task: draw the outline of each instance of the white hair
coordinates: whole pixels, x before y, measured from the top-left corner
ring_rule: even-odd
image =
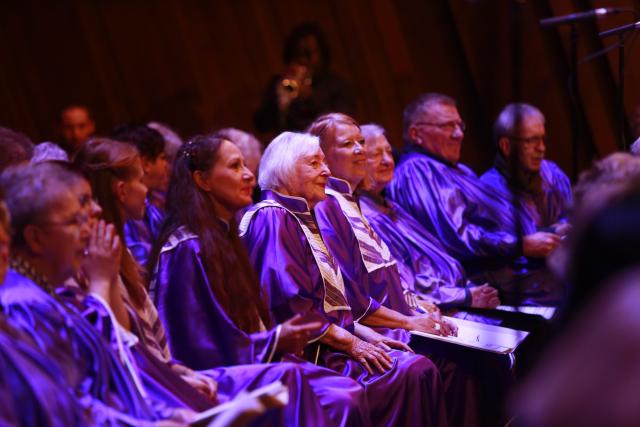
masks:
[[[379,136],[385,136],[385,129],[381,126],[377,124],[373,123],[362,125],[360,127],[361,132],[365,139],[371,138]]]
[[[320,147],[319,138],[315,136],[305,133],[283,132],[274,139],[267,147],[262,157],[259,167],[260,174],[257,182],[262,190],[277,190],[282,188],[286,188],[286,184],[292,181],[293,176],[295,172],[295,165],[302,157],[315,154]]]

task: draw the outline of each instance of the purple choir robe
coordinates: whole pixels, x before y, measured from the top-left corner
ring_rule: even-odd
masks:
[[[58,366],[26,336],[15,330],[5,323],[4,317],[0,315],[0,425],[4,426],[45,427],[68,426],[78,427],[91,425],[89,420],[84,417],[83,410],[74,394],[61,379],[64,375],[58,371]]]
[[[538,231],[547,231],[554,232],[553,226],[567,221],[568,214],[572,204],[572,192],[570,180],[562,170],[554,163],[543,159],[540,170],[541,186],[541,193],[535,195],[525,191],[518,192],[519,210],[518,209],[519,220],[524,235],[532,234]],[[499,192],[506,198],[511,198],[512,194],[508,179],[504,172],[505,167],[495,166],[481,176],[481,180]]]
[[[471,294],[466,287],[467,281],[466,274],[461,264],[447,253],[438,240],[419,223],[398,205],[384,197],[362,192],[359,199],[362,213],[376,233],[384,240],[397,262],[398,268],[404,287],[444,308],[467,306],[471,305]]]
[[[144,334],[136,311],[130,305],[128,309],[131,322],[131,334],[121,330],[120,334],[135,335],[129,349],[131,360],[135,367],[148,400],[157,412],[165,417],[170,417],[173,408],[185,408],[197,412],[205,411],[215,404],[191,386],[175,373],[165,361],[161,360],[151,351],[147,347]],[[86,311],[88,307],[95,307],[95,311],[104,311],[105,307],[78,286],[67,286],[56,289],[57,295],[63,300],[65,304],[73,306],[80,311]],[[108,313],[102,316],[93,316],[90,320],[95,328],[106,332],[102,335],[107,336],[112,324]],[[111,345],[114,351],[118,351],[118,344],[115,334],[119,332],[114,331],[111,335]]]
[[[408,305],[403,294],[403,288],[395,260],[390,253],[387,259],[380,258],[372,262],[376,264],[368,270],[364,260],[369,258],[362,250],[351,223],[342,209],[337,199],[333,194],[329,193],[324,201],[320,202],[314,209],[321,234],[329,251],[336,260],[343,274],[349,302],[353,310],[356,320],[364,318],[375,310],[375,306],[370,306],[370,300],[406,315],[417,314]],[[356,200],[348,182],[332,177],[327,182],[327,189],[335,191],[345,197]],[[366,227],[367,237],[384,244],[376,233],[360,217],[353,220]],[[408,336],[399,331],[395,331],[396,338],[408,340]],[[372,246],[370,258],[379,256],[376,249]]]
[[[561,301],[562,291],[553,281],[542,260],[531,260],[524,257],[516,233],[516,219],[513,213],[512,200],[482,181],[466,166],[459,164],[455,166],[430,156],[423,148],[412,145],[403,156],[394,173],[393,179],[387,188],[388,196],[402,207],[431,233],[439,239],[449,254],[461,261],[471,280],[476,283],[488,282],[501,290],[501,302],[512,305],[555,305]]]
[[[351,309],[337,304],[330,304],[328,298],[333,295],[333,300],[346,300],[345,296],[335,297],[336,288],[325,282],[321,270],[329,267],[319,266],[297,215],[303,215],[312,222],[311,213],[305,200],[297,197],[288,197],[272,191],[263,191],[263,197],[281,206],[262,206],[258,204],[245,215],[241,224],[241,237],[249,250],[250,259],[260,278],[261,285],[276,320],[281,322],[296,314],[324,320],[326,330],[332,323],[353,333],[354,327]],[[423,356],[394,350],[389,353],[394,360],[392,368],[383,374],[368,375],[362,366],[346,354],[319,343],[317,337],[313,344],[306,347],[306,357],[322,365],[355,379],[365,387],[371,410],[371,419],[375,425],[441,425],[447,423],[441,391],[441,380],[433,363]],[[321,241],[320,235],[315,229],[315,235]]]
[[[234,395],[244,390],[250,390],[279,380],[289,387],[290,403],[283,409],[286,425],[322,426],[327,425],[369,425],[366,397],[362,389],[356,382],[292,356],[277,354],[276,348],[280,327],[251,334],[245,333],[229,318],[212,291],[201,257],[198,237],[183,227],[175,231],[163,246],[151,285],[151,294],[156,304],[160,318],[164,326],[171,351],[176,360],[193,369],[209,370],[221,389],[226,389]]]
[[[505,212],[510,212],[510,203],[497,192],[481,182],[471,170],[462,164],[452,165],[430,156],[420,147],[412,145],[402,158],[394,173],[393,179],[387,188],[389,198],[401,206],[430,232],[439,239],[447,251],[458,259],[465,261],[481,258],[514,258],[521,253],[516,236],[502,229],[498,220]]]
[[[70,390],[78,396],[79,401],[90,410],[94,419],[123,419],[156,420],[157,416],[139,391],[132,378],[122,365],[118,357],[108,345],[112,338],[111,328],[97,329],[84,318],[105,318],[105,313],[88,306],[83,311],[79,311],[74,307],[63,303],[55,293],[48,293],[31,279],[15,270],[10,269],[0,289],[0,306],[5,315],[8,324],[32,339],[57,368],[59,381],[67,384]]]
[[[348,182],[331,176],[327,184],[327,198],[316,206],[316,213],[321,233],[331,254],[335,256],[341,271],[345,272],[345,287],[352,290],[349,301],[355,300],[361,294],[370,295],[389,308],[407,315],[418,315],[417,311],[410,308],[404,298],[400,274],[392,252],[363,216],[358,203],[359,199],[355,197]],[[475,360],[465,360],[455,356],[450,352],[441,352],[433,359],[441,373],[445,385],[444,390],[450,421],[456,424],[473,424],[478,421],[479,411],[476,405],[478,398],[474,389],[481,393],[487,388],[476,379],[483,369],[482,364],[475,365]],[[411,341],[414,350],[425,355],[433,356],[434,340],[412,338],[407,331],[397,329],[375,328],[379,333],[407,342]]]

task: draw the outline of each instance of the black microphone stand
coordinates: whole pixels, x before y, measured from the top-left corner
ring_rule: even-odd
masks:
[[[640,22],[625,25],[602,32],[598,35],[602,38],[614,35],[617,35],[619,40],[618,45],[618,91],[617,96],[618,118],[618,122],[620,137],[619,149],[625,152],[627,148],[626,139],[625,110],[624,105],[624,86],[625,76],[624,72],[625,64],[625,40],[624,38],[627,32],[640,28]]]

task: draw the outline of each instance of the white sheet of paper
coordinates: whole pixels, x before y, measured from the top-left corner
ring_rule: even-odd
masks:
[[[501,305],[496,308],[498,310],[513,312],[520,312],[528,314],[537,315],[541,316],[549,321],[553,317],[556,311],[556,307],[544,306],[513,306]]]
[[[467,320],[459,319],[445,316],[444,318],[450,321],[458,326],[458,336],[454,337],[445,337],[411,330],[411,334],[437,340],[500,354],[507,354],[513,352],[520,343],[528,336],[529,332],[504,327],[479,323]]]
[[[267,396],[280,402],[283,406],[288,403],[289,397],[288,388],[278,380],[272,383],[254,390],[243,395],[238,396],[232,400],[221,404],[199,413],[191,420],[191,424],[198,423],[204,421],[209,420],[236,405],[244,399],[249,399],[263,396]]]

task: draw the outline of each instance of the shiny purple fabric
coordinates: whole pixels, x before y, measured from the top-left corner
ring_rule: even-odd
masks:
[[[359,319],[376,310],[374,306],[368,309],[368,304],[370,299],[391,309],[409,315],[415,314],[405,301],[402,285],[396,265],[380,268],[372,272],[368,272],[363,262],[357,239],[337,200],[332,196],[328,195],[326,199],[318,204],[314,209],[321,234],[329,251],[335,258],[343,274],[349,301],[354,311],[354,318]],[[326,186],[342,193],[351,195],[349,185],[344,181],[330,178]]]
[[[62,303],[58,298],[48,294],[30,279],[10,269],[4,282],[0,288],[0,305],[6,317],[7,323],[29,337],[57,368],[60,374],[59,381],[66,384],[80,398],[97,401],[97,405],[91,404],[92,411],[99,411],[100,405],[142,420],[156,420],[154,412],[138,392],[131,378],[120,363],[118,357],[109,347],[111,336],[111,327],[98,330],[84,318],[101,318],[108,322],[103,313],[90,307],[80,312],[74,306]]]
[[[366,193],[362,193],[359,200],[362,213],[376,232],[386,243],[397,262],[403,285],[407,288],[433,301],[443,308],[466,306],[470,305],[471,299],[470,293],[465,287],[467,283],[466,274],[461,264],[455,259],[446,253],[440,242],[419,223],[398,205],[389,200]]]
[[[60,381],[62,376],[55,363],[48,358],[45,353],[38,349],[29,338],[5,324],[4,316],[0,316],[0,426],[46,427],[67,426],[76,427],[89,425],[89,420],[85,419],[76,397],[64,381]]]
[[[519,210],[517,214],[524,235],[532,234],[538,231],[554,231],[551,227],[556,224],[567,222],[568,213],[572,203],[572,192],[570,180],[562,170],[553,162],[546,160],[541,163],[540,174],[542,181],[542,190],[540,194],[536,195],[525,192],[517,192]],[[482,175],[481,180],[488,185],[499,192],[504,197],[508,199],[513,198],[507,178],[494,166]],[[509,218],[515,217],[512,213]]]
[[[243,240],[249,250],[250,259],[259,275],[263,290],[268,297],[271,309],[278,322],[297,314],[319,318],[353,332],[353,318],[350,311],[340,310],[325,313],[323,309],[324,287],[321,275],[303,231],[294,217],[284,209],[277,207],[264,207],[255,213]],[[425,357],[395,350],[390,353],[394,361],[393,368],[383,374],[368,375],[361,365],[346,355],[319,343],[308,346],[306,354],[308,358],[358,381],[366,390],[373,423],[380,426],[423,425],[446,425],[446,416],[441,391],[441,381],[434,364]],[[308,212],[308,208],[303,199],[287,197],[267,190],[262,196],[277,201],[293,212]]]
[[[284,409],[284,425],[322,426],[327,425],[369,425],[366,397],[361,387],[354,381],[337,375],[331,371],[311,364],[305,361],[287,356],[284,363],[266,363],[279,360],[284,355],[277,355],[270,360],[276,341],[276,329],[250,334],[238,328],[226,314],[214,295],[204,270],[197,238],[191,237],[183,240],[170,250],[161,253],[156,271],[152,295],[165,328],[170,347],[174,357],[185,365],[198,370],[208,369],[210,374],[220,382],[220,394],[230,398],[245,390],[250,390],[279,380],[289,387],[290,402]]]
[[[510,210],[509,199],[505,199],[498,192],[481,182],[471,170],[462,164],[453,166],[431,157],[421,147],[413,146],[403,156],[394,173],[394,178],[387,188],[389,198],[401,206],[433,235],[437,237],[448,252],[461,261],[476,260],[480,258],[493,258],[512,259],[520,254],[516,237],[502,228],[503,218]]]

